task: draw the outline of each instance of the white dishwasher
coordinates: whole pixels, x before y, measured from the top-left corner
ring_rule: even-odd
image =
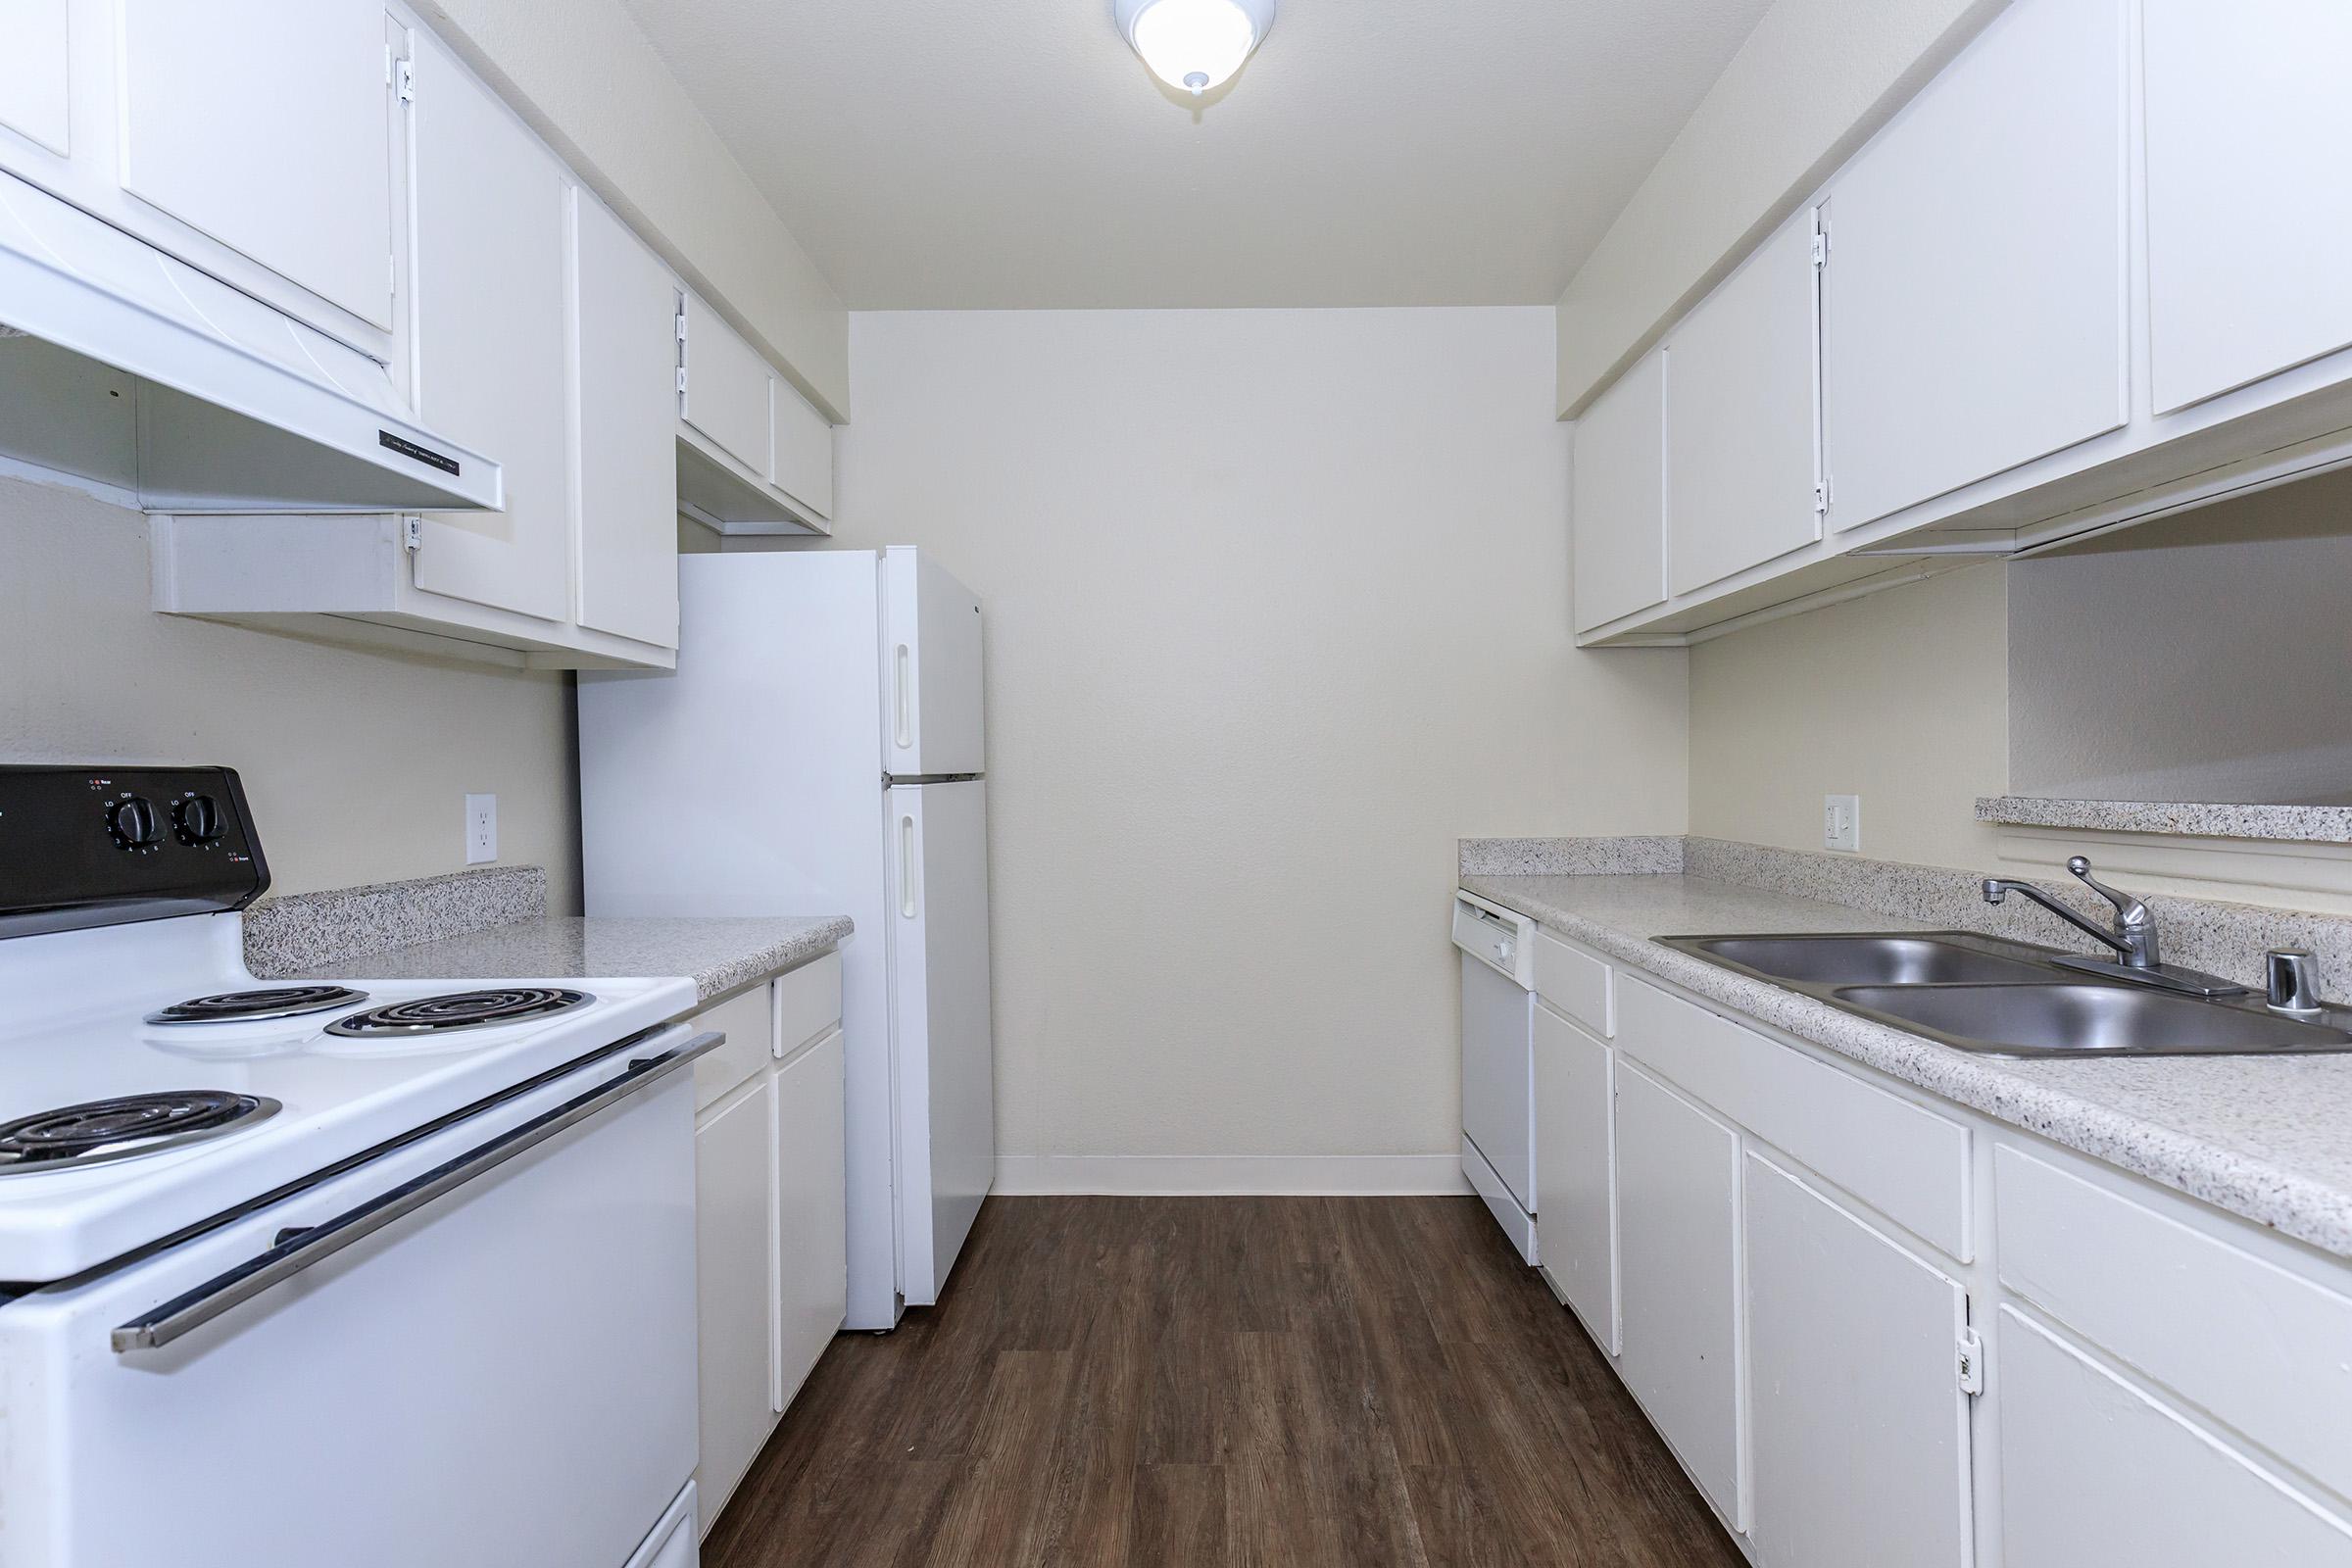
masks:
[[[1458,890],[1452,915],[1452,940],[1461,953],[1461,1038],[1462,1168],[1522,1257],[1532,1266],[1538,1261],[1535,1210],[1537,1150],[1534,1121],[1532,967],[1534,921],[1466,892]]]

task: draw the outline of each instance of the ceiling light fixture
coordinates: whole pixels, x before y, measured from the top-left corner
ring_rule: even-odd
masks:
[[[1163,81],[1198,97],[1229,81],[1263,39],[1274,20],[1275,0],[1115,0],[1115,17],[1123,34],[1152,72]]]

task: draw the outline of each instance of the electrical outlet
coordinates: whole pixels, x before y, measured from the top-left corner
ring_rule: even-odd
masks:
[[[1831,795],[1825,797],[1823,828],[1823,843],[1826,850],[1858,853],[1860,848],[1860,803],[1858,795]]]
[[[467,794],[465,798],[465,824],[466,864],[490,863],[498,858],[497,836],[497,797],[493,794]]]

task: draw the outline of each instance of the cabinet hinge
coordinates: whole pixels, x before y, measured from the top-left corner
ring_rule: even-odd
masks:
[[[404,103],[413,103],[416,98],[414,64],[413,59],[401,58],[394,63],[394,84],[398,100]]]
[[[677,392],[681,397],[686,394],[688,385],[686,369],[683,366],[677,368],[675,383]]]
[[[403,549],[413,555],[420,551],[422,539],[421,527],[422,517],[415,515],[401,517]]]
[[[1826,516],[1830,511],[1831,501],[1831,486],[1827,478],[1817,482],[1814,487],[1813,508],[1817,515]]]
[[[674,331],[676,341],[682,344],[687,341],[688,331],[688,320],[685,312],[679,311],[674,318]]]
[[[1811,261],[1816,270],[1825,269],[1829,254],[1829,233],[1827,223],[1817,221],[1811,240]]]
[[[1984,1390],[1984,1355],[1983,1344],[1979,1335],[1972,1329],[1963,1331],[1957,1343],[1956,1370],[1959,1392],[1970,1396],[1980,1396]]]

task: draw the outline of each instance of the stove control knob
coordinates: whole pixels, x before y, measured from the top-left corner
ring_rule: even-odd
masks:
[[[124,849],[140,849],[156,844],[162,835],[156,808],[145,798],[133,795],[122,798],[109,806],[106,823],[115,841]]]
[[[224,831],[220,809],[217,801],[209,796],[198,795],[188,797],[175,804],[172,809],[173,831],[180,843],[192,847],[203,847],[219,842]]]

